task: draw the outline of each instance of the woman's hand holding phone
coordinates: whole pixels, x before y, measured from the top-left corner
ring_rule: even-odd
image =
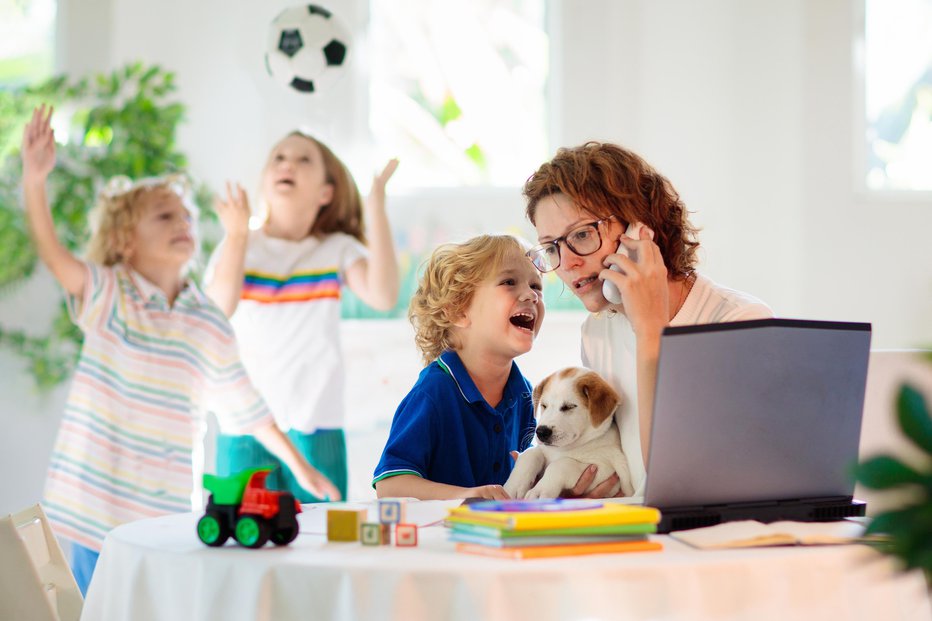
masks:
[[[606,300],[613,304],[622,304],[622,296],[616,284],[607,278],[603,280],[602,293]],[[653,240],[654,234],[652,230],[640,222],[633,222],[629,226],[625,233],[625,237],[633,240],[637,240],[641,239],[641,231],[645,230],[648,236],[647,239]],[[621,254],[627,257],[637,263],[637,253],[636,249],[630,249],[624,245],[620,241],[616,249],[616,254]],[[623,273],[620,267],[616,264],[612,263],[607,266],[610,270]]]

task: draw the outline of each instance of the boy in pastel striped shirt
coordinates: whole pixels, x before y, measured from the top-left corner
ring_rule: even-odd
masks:
[[[72,542],[72,569],[84,594],[107,532],[122,523],[168,513],[192,511],[192,452],[198,413],[215,411],[222,429],[252,435],[291,468],[302,486],[318,495],[339,499],[339,493],[330,481],[305,461],[276,425],[268,409],[242,367],[231,327],[222,313],[185,274],[196,248],[191,219],[195,209],[183,176],[171,176],[132,183],[125,177],[113,179],[102,193],[87,262],[76,258],[59,242],[47,204],[45,182],[55,163],[55,143],[50,124],[52,109],[37,108],[24,131],[22,147],[24,196],[29,227],[41,259],[66,291],[73,320],[84,331],[84,341],[53,452],[43,503],[57,535]]]

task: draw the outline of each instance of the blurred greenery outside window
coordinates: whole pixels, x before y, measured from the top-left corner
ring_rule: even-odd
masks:
[[[382,159],[398,154],[405,162],[391,183],[401,188],[484,186],[514,187],[519,186],[547,155],[546,88],[549,70],[549,40],[545,25],[545,2],[541,0],[370,0],[370,128]]]
[[[377,162],[398,156],[403,163],[391,182],[390,191],[402,192],[430,188],[514,188],[516,196],[524,181],[549,155],[547,93],[549,73],[549,37],[546,29],[546,0],[369,0],[369,123]],[[398,242],[402,282],[398,306],[388,314],[371,311],[347,290],[343,303],[343,316],[354,318],[404,316],[411,296],[416,289],[418,269],[436,244],[447,240],[441,230],[428,230],[418,223],[406,223],[410,228]],[[548,309],[582,311],[582,304],[550,273],[545,279],[545,299]],[[502,214],[502,231],[523,224],[523,211],[516,208],[514,213]]]
[[[932,177],[928,163],[932,160],[932,32],[932,3],[928,0],[865,0],[864,63],[867,162],[866,185],[869,190],[911,191],[932,191]]]
[[[54,54],[55,21],[57,6],[56,0],[0,0],[0,88],[18,87],[50,78],[53,72]]]

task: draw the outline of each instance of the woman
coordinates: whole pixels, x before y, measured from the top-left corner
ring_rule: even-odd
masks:
[[[527,216],[537,230],[539,244],[527,254],[541,272],[554,271],[591,313],[582,327],[582,362],[608,380],[626,398],[616,415],[637,495],[643,494],[653,409],[653,398],[661,334],[665,326],[726,322],[773,317],[772,309],[752,296],[723,287],[696,272],[697,230],[689,221],[687,211],[671,183],[637,154],[613,144],[590,142],[578,147],[560,149],[552,160],[542,165],[526,182]],[[591,470],[583,475],[575,489],[586,489],[594,474]],[[615,481],[611,479],[594,490],[594,495],[611,488]],[[619,296],[614,296],[608,283],[618,288]],[[611,303],[605,296],[621,301]]]

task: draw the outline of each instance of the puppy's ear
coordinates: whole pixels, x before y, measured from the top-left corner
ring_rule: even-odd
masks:
[[[576,388],[581,397],[587,402],[589,408],[591,424],[595,427],[600,426],[608,417],[612,415],[621,401],[620,395],[603,379],[596,372],[588,371],[576,381]]]
[[[532,402],[533,410],[536,411],[538,405],[543,391],[548,383],[552,378],[553,374],[546,376],[537,386],[535,386],[532,392]]]

